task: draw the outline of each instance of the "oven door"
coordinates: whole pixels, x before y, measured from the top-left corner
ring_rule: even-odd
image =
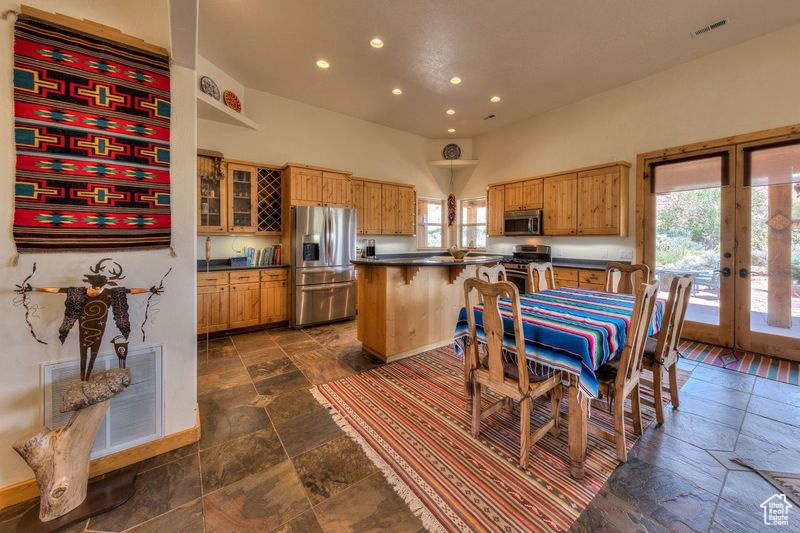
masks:
[[[512,283],[516,285],[520,294],[529,294],[528,286],[527,288],[528,282],[527,272],[518,270],[506,269],[507,280]]]

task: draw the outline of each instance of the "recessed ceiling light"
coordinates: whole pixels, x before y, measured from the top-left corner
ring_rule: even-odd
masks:
[[[395,88],[390,92],[395,95],[400,95],[404,92],[399,88]]]
[[[330,63],[327,61],[323,59],[319,59],[315,62],[317,66],[322,69],[326,69],[330,67]]]
[[[379,49],[377,48],[382,48],[384,45],[383,41],[380,38],[376,37],[370,40],[370,45],[374,48]]]
[[[496,103],[501,101],[501,97],[497,96],[492,96],[490,99],[490,100],[492,103]]]
[[[456,85],[460,84],[462,82],[461,78],[457,77],[453,77],[450,79],[450,83]]]
[[[455,128],[449,128],[447,131],[450,133],[454,133],[456,132]]]
[[[453,115],[455,114],[455,110],[453,109],[447,109],[446,112],[447,115]]]

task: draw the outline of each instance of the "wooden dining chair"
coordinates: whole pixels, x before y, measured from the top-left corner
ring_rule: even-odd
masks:
[[[606,278],[606,283],[605,290],[608,292],[633,294],[633,289],[642,283],[650,283],[650,271],[648,266],[644,264],[630,264],[614,262],[609,262],[606,266],[605,274]]]
[[[476,276],[480,279],[492,283],[500,281],[507,281],[507,275],[505,267],[500,264],[493,266],[478,265]]]
[[[663,398],[663,371],[667,370],[672,408],[679,408],[677,373],[678,348],[694,280],[690,275],[672,277],[669,294],[665,308],[660,329],[656,337],[648,337],[644,350],[643,367],[652,371],[653,377],[654,403],[657,421],[661,425],[664,421]]]
[[[631,409],[634,431],[638,436],[642,434],[640,387],[640,379],[643,362],[643,357],[650,322],[652,318],[657,295],[658,285],[645,283],[637,294],[625,344],[621,356],[606,363],[596,371],[601,396],[609,399],[612,405],[615,431],[613,435],[598,427],[589,425],[589,431],[606,439],[616,443],[616,453],[619,460],[625,462],[627,458],[625,430],[625,400],[631,396]]]
[[[476,278],[469,278],[464,283],[465,299],[469,328],[466,356],[470,358],[471,370],[470,381],[473,387],[472,410],[472,434],[476,437],[480,434],[480,421],[506,405],[507,398],[520,404],[520,467],[527,468],[530,448],[549,431],[556,437],[559,433],[559,407],[562,396],[562,372],[556,371],[547,375],[530,373],[526,357],[518,289],[513,283],[505,281],[489,283]],[[551,415],[546,423],[531,433],[530,427],[532,400],[545,395],[549,395]],[[482,324],[485,335],[485,354],[479,356],[475,321],[471,296],[474,290],[483,300]],[[506,332],[498,305],[499,298],[510,298],[513,320],[513,331]],[[513,335],[517,356],[515,362],[505,361],[503,354],[503,337],[507,334]],[[481,393],[486,388],[502,397],[486,409],[482,410]]]
[[[555,289],[556,287],[553,264],[549,262],[537,263],[527,263],[528,290],[532,292],[538,292],[542,290]]]

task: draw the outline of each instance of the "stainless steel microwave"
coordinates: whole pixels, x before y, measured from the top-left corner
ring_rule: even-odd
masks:
[[[529,210],[527,211],[506,212],[504,215],[504,235],[508,236],[519,235],[541,235],[542,210]]]

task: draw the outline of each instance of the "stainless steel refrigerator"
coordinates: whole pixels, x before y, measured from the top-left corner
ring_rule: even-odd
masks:
[[[294,286],[291,321],[293,327],[302,327],[353,318],[355,314],[355,270],[350,261],[355,258],[356,236],[356,209],[342,208],[299,206],[292,208],[292,224],[293,232],[291,244],[292,264],[294,268]]]

